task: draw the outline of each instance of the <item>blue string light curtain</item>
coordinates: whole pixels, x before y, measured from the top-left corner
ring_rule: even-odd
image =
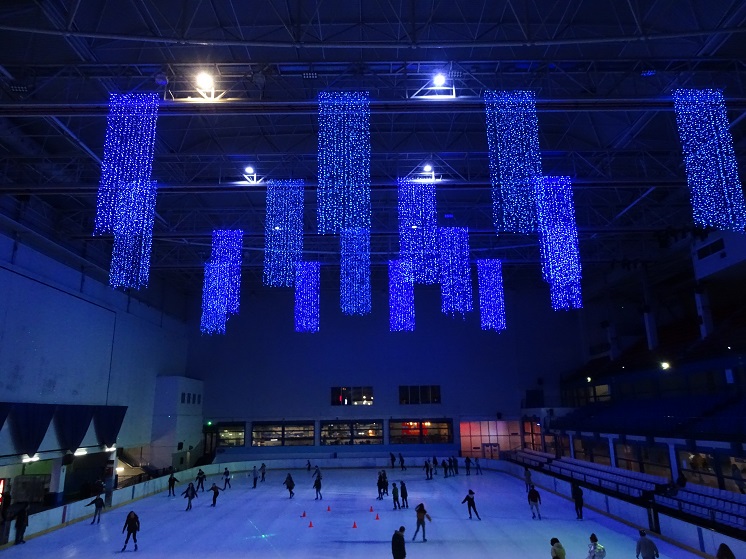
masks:
[[[499,332],[506,329],[506,322],[502,266],[500,259],[482,259],[477,261],[478,285],[479,292],[480,320],[482,330],[494,330]]]
[[[319,313],[320,301],[320,263],[316,261],[306,262],[296,262],[295,295],[295,304],[294,315],[296,332],[305,332],[314,333],[320,330],[320,317]]]
[[[340,267],[340,304],[343,315],[365,315],[371,313],[370,242],[370,230],[357,228],[343,230],[340,239],[341,248]]]
[[[116,222],[127,217],[116,214],[118,190],[125,188],[139,189],[150,183],[151,179],[158,112],[159,97],[156,93],[131,94],[111,94],[110,98],[101,174],[97,198],[97,209],[95,221],[94,234],[113,233]]]
[[[117,189],[114,210],[115,220],[113,226],[114,240],[109,277],[109,282],[112,287],[139,289],[148,285],[157,187],[155,182],[135,182]]]
[[[746,227],[746,212],[742,187],[738,174],[738,169],[723,94],[719,89],[676,89],[673,94],[678,130],[683,148],[686,172],[695,224],[699,227],[739,232],[743,233]]]
[[[213,230],[211,257],[205,266],[205,275],[203,289],[201,328],[202,333],[213,334],[225,334],[227,321],[230,315],[238,314],[240,302],[241,274],[243,247],[243,230],[238,230]]]
[[[263,284],[274,287],[289,287],[295,284],[295,264],[302,258],[303,243],[304,180],[269,180],[267,184]]]
[[[536,194],[539,230],[539,238],[542,266],[542,276],[550,285],[551,306],[555,310],[562,310],[582,308],[581,269],[577,229],[571,179],[566,176],[546,176],[539,181]]]
[[[388,261],[389,281],[389,320],[391,332],[414,331],[415,327],[414,285],[409,277],[412,274],[405,269],[410,263],[400,260],[392,260]]]
[[[489,163],[492,188],[493,206],[493,221],[497,232],[531,233],[536,231],[537,223],[534,194],[537,182],[542,177],[535,95],[533,91],[487,91],[485,93],[485,107]]]
[[[454,317],[457,313],[462,315],[473,310],[469,252],[468,229],[457,227],[438,227],[439,261],[438,265],[442,299],[441,311]]]
[[[319,234],[338,234],[345,229],[361,228],[370,229],[370,113],[368,92],[320,92],[319,97],[318,165],[318,205],[317,224]]]
[[[398,178],[398,208],[399,226],[400,258],[410,264],[404,270],[411,275],[411,279],[414,283],[425,284],[435,284],[438,280],[437,216],[436,209],[435,184],[430,182]]]

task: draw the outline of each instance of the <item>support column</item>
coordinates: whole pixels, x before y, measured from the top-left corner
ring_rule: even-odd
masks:
[[[570,457],[574,459],[575,459],[574,440],[574,436],[572,433],[568,433]]]
[[[390,421],[389,419],[385,419],[384,418],[382,427],[383,431],[383,445],[388,446],[390,443],[389,429],[390,427]]]
[[[609,452],[610,462],[611,467],[618,467],[616,460],[614,437],[610,435],[607,439],[609,448]]]
[[[117,477],[116,469],[118,465],[118,459],[116,455],[116,449],[107,453],[108,457],[104,474],[103,483],[104,481],[105,501],[106,505],[110,507],[112,502],[112,495],[116,485],[116,475]]]
[[[669,452],[669,457],[671,473],[671,477],[673,480],[677,480],[679,475],[679,468],[678,459],[674,444],[669,442],[667,444]]]
[[[699,323],[700,336],[703,341],[707,337],[713,332],[713,324],[708,292],[702,286],[698,286],[695,290],[695,300]]]
[[[51,472],[49,492],[52,499],[52,505],[59,506],[63,504],[66,473],[67,466],[63,464],[63,458],[52,459],[52,468]]]
[[[658,347],[658,338],[656,321],[654,316],[650,307],[647,304],[643,306],[643,317],[647,339],[648,349],[653,350]]]

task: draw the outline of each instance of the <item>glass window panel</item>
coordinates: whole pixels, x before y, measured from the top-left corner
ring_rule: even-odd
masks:
[[[424,421],[422,424],[422,438],[424,443],[434,444],[441,443],[453,443],[452,430],[452,426],[450,421]]]
[[[405,405],[410,403],[409,400],[409,387],[400,385],[399,388],[399,401],[401,405]]]
[[[352,424],[352,430],[353,444],[357,445],[364,444],[383,444],[383,426],[382,422],[356,422]]]
[[[284,446],[313,446],[314,442],[314,425],[310,423],[306,423],[302,424],[284,424]]]
[[[409,386],[409,394],[410,404],[420,404],[420,393],[419,386]]]
[[[255,424],[252,427],[252,446],[282,446],[282,424]]]
[[[416,421],[412,421],[400,422],[392,421],[389,423],[390,437],[390,444],[420,444],[420,423]]]
[[[433,385],[432,384],[430,394],[431,392],[431,403],[436,404],[440,404],[441,402],[441,389],[440,385]]]
[[[322,422],[321,426],[320,439],[322,445],[346,445],[350,444],[351,438],[351,426],[349,422]]]
[[[245,442],[245,423],[237,423],[235,424],[218,424],[218,442],[219,446],[228,447],[235,447],[244,446]]]

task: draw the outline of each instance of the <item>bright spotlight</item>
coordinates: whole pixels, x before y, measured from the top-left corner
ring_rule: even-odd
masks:
[[[432,165],[428,164],[427,164],[423,167],[423,171],[427,173],[429,173],[433,171]]]
[[[214,85],[213,79],[211,75],[205,72],[200,72],[196,77],[196,84],[198,89],[205,90],[212,90]]]
[[[662,370],[668,370],[670,367],[670,363],[666,362],[661,362],[660,365]]]
[[[446,76],[441,73],[439,73],[434,76],[433,81],[434,86],[439,87],[441,87],[445,85],[446,80]]]
[[[253,167],[251,166],[247,166],[245,169],[245,173],[249,174],[253,174],[255,172]]]

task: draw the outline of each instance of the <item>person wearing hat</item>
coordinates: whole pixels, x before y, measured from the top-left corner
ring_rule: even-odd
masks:
[[[397,531],[395,531],[392,537],[392,553],[393,559],[405,559],[406,557],[405,541],[404,537],[405,527],[401,526]]]
[[[472,510],[479,520],[481,520],[476,508],[475,504],[475,500],[474,496],[475,494],[473,490],[469,489],[468,493],[462,501],[462,504],[467,502],[468,508],[469,518],[472,519]]]
[[[636,551],[636,557],[644,559],[654,559],[659,557],[659,552],[657,546],[652,540],[648,538],[645,530],[640,530],[639,533],[640,537],[637,542]]]

